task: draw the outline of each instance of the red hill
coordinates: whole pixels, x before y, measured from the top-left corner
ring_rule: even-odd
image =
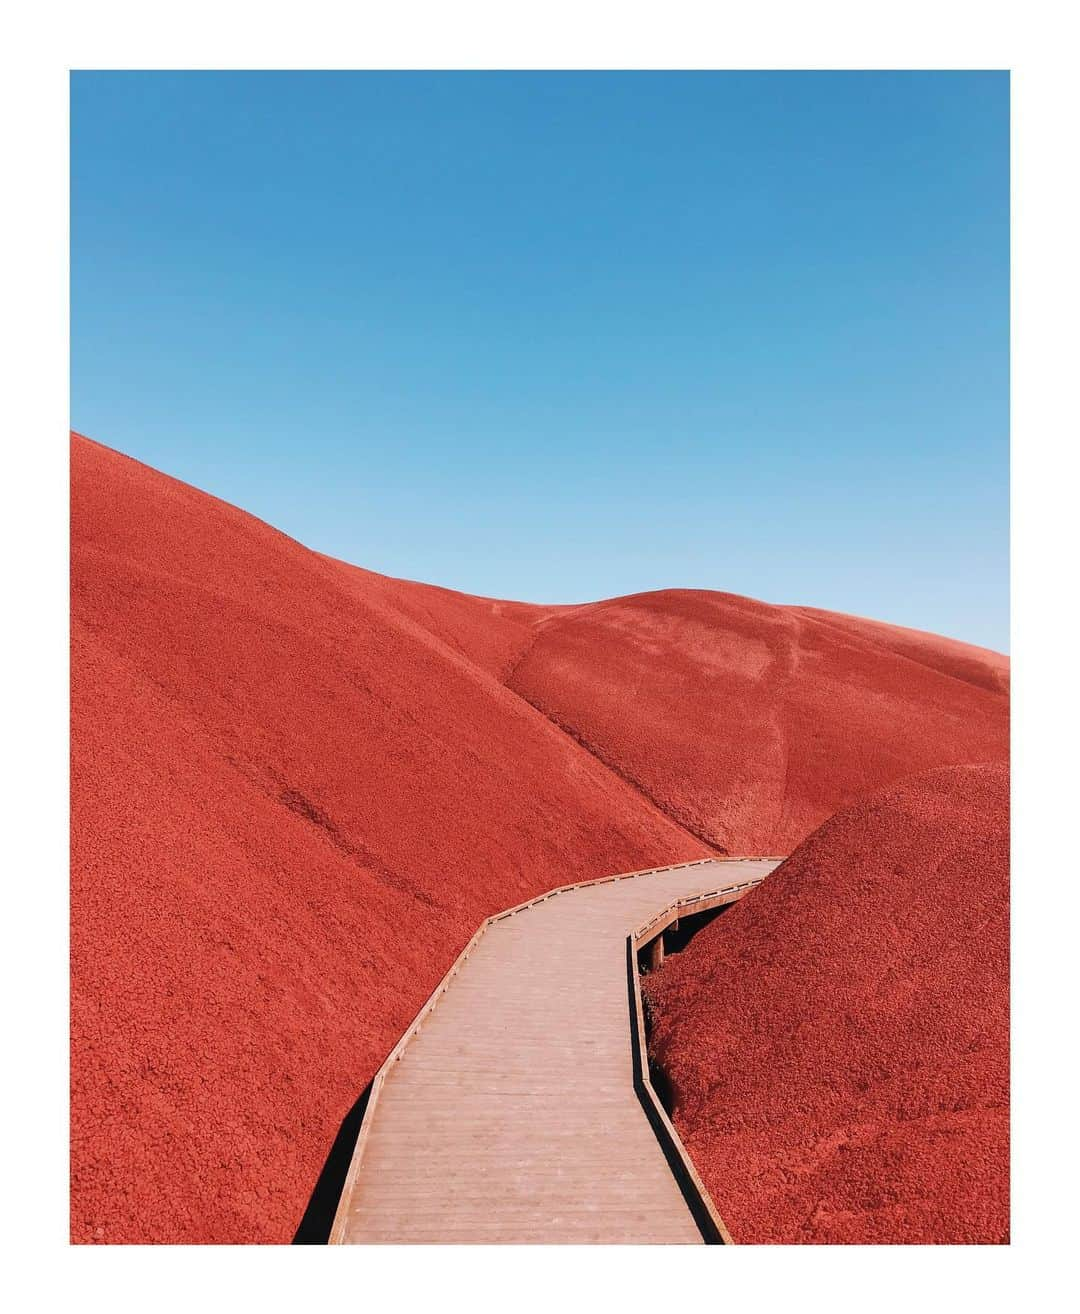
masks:
[[[73,446],[73,1231],[77,1241],[286,1241],[292,1236],[341,1117],[482,917],[556,883],[705,853],[703,847],[461,651],[497,666],[519,639],[518,608],[392,583],[322,558],[245,514],[83,439]]]
[[[992,1243],[1008,1240],[1008,772],[1005,765],[945,768],[902,782],[839,813],[799,848],[762,886],[701,932],[645,984],[654,1016],[653,1050],[673,1085],[676,1125],[738,1243]]]
[[[709,593],[661,593],[581,607],[537,608],[388,579],[316,554],[239,510],[76,435],[72,449],[72,1233],[75,1241],[286,1241],[292,1234],[339,1122],[404,1026],[483,916],[553,885],[712,852],[783,850],[850,796],[927,764],[1006,755],[1006,705],[999,657],[931,637]]]
[[[917,632],[802,608],[777,607],[723,593],[674,591],[640,595],[574,608],[541,622],[507,682],[684,827],[710,845],[731,853],[785,854],[840,806],[901,776],[945,764],[1004,760],[1008,752],[1008,660],[995,653]]]

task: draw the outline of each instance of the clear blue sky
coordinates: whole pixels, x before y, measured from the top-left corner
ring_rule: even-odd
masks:
[[[1008,79],[1005,73],[75,73],[72,83],[72,426],[242,507],[317,549],[382,572],[494,596],[567,603],[663,587],[705,587],[870,616],[1008,649]]]

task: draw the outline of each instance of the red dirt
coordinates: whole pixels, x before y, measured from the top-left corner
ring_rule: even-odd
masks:
[[[1002,764],[940,769],[900,783],[832,817],[754,892],[706,928],[644,984],[655,1024],[650,1048],[672,1082],[676,1124],[737,1243],[996,1243],[1008,1240],[1009,1043],[1008,1038],[1008,768]]]
[[[909,630],[803,608],[777,607],[729,594],[673,591],[622,598],[568,610],[539,627],[535,641],[518,662],[508,683],[687,829],[718,849],[734,854],[786,854],[839,807],[901,776],[943,765],[1008,759],[1008,659],[985,650]]]
[[[77,1241],[278,1242],[290,1240],[341,1119],[482,917],[559,883],[704,854],[704,849],[549,722],[457,651],[467,643],[493,662],[519,637],[501,605],[398,585],[321,558],[247,515],[88,441],[73,444],[73,912],[72,1235]],[[446,639],[409,618],[430,605]]]
[[[560,883],[705,855],[713,850],[681,825],[732,851],[777,850],[856,792],[924,765],[1007,753],[1007,706],[993,654],[841,617],[822,618],[718,594],[661,593],[583,607],[533,608],[385,578],[316,554],[243,512],[76,435],[72,442],[72,1237],[79,1242],[281,1242],[291,1238],[340,1121],[399,1034],[483,916]]]

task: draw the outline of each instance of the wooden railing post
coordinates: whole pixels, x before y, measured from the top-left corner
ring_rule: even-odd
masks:
[[[656,971],[662,966],[664,959],[664,951],[663,934],[661,933],[652,942],[649,949],[649,961],[650,971]]]

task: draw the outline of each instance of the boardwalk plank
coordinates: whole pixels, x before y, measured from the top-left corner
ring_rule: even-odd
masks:
[[[336,1239],[346,1243],[701,1243],[701,1234],[633,1089],[625,939],[676,900],[759,879],[776,865],[770,860],[694,864],[568,890],[490,924],[386,1073],[340,1207]]]

